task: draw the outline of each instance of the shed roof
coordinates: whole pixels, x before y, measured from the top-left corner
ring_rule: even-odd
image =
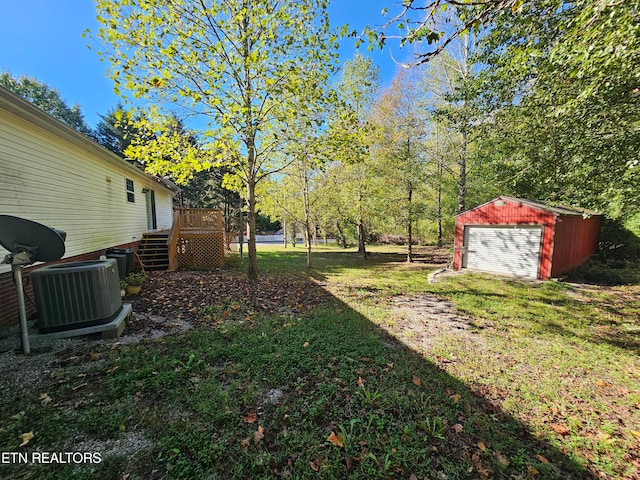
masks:
[[[503,195],[486,202],[467,211],[473,210],[481,208],[498,200],[502,200],[508,202],[517,203],[548,212],[557,216],[565,215],[576,216],[597,216],[601,215],[596,212],[584,209],[580,209],[572,207],[560,206],[553,206],[546,202],[534,200],[522,199]],[[467,212],[463,212],[455,216],[462,215]]]

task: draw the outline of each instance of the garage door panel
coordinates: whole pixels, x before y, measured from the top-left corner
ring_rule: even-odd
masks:
[[[470,269],[500,273],[524,277],[537,278],[542,231],[541,227],[475,227],[466,227],[465,234],[465,245],[467,249],[463,266]]]

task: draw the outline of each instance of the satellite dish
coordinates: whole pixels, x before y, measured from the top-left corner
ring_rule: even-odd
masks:
[[[30,352],[22,276],[22,267],[38,261],[45,262],[61,259],[65,252],[65,246],[66,232],[50,228],[38,223],[17,217],[5,215],[0,215],[0,245],[10,252],[1,263],[11,264],[17,289],[20,315],[20,323],[23,352],[28,355]]]
[[[66,233],[59,230],[56,230],[35,222],[17,217],[5,215],[0,215],[0,244],[12,254],[27,253],[32,258],[30,263],[39,262],[47,262],[60,259],[65,254],[65,243]]]

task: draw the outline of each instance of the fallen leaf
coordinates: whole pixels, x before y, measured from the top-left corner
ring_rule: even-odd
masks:
[[[630,433],[635,436],[638,437],[640,437],[640,432],[633,430],[631,430]]]
[[[482,441],[481,441],[477,443],[478,448],[483,452],[484,452],[488,449],[487,448],[486,444]]]
[[[535,476],[539,475],[539,470],[532,466],[527,466],[527,469],[530,475]]]
[[[303,346],[304,347],[306,348],[307,347],[311,344],[309,343],[308,341],[304,343]]]
[[[245,422],[250,424],[254,423],[257,419],[257,414],[255,413],[248,413],[244,418],[244,420]]]
[[[254,432],[254,441],[256,444],[260,442],[264,437],[264,429],[262,426],[258,426],[258,430]]]
[[[251,438],[249,437],[247,438],[242,440],[241,442],[241,446],[242,450],[246,453],[247,452],[250,445]]]
[[[551,424],[550,427],[555,433],[561,435],[565,436],[570,434],[570,430],[566,425],[556,424]]]
[[[409,480],[418,480],[418,479],[415,474],[411,474],[411,477],[410,475]]]
[[[360,387],[364,387],[365,381],[362,377],[359,377],[357,383],[358,386]]]
[[[510,463],[506,456],[500,452],[494,452],[494,455],[498,462],[506,466]]]
[[[52,402],[52,400],[50,396],[46,393],[42,393],[39,397],[39,400],[40,398],[42,404],[48,404]]]
[[[28,444],[30,441],[30,440],[34,438],[34,434],[33,431],[29,431],[31,432],[24,433],[19,436],[21,438],[22,442],[19,446],[21,447]]]
[[[456,404],[460,401],[461,397],[461,395],[459,394],[453,394],[455,395],[451,395],[450,397],[454,402]]]
[[[413,376],[412,379],[412,383],[413,383],[417,386],[421,386],[421,379],[419,377],[415,376]]]
[[[342,437],[340,435],[336,435],[335,432],[332,431],[328,438],[325,440],[338,447],[343,447],[344,445]]]
[[[545,456],[540,455],[536,455],[536,458],[543,463],[548,464],[549,464],[549,460],[544,457]]]
[[[453,428],[456,433],[462,433],[463,429],[463,426],[460,424],[455,424],[454,423]]]
[[[321,459],[316,459],[311,461],[310,460],[309,464],[312,470],[318,472],[322,464],[323,460]]]

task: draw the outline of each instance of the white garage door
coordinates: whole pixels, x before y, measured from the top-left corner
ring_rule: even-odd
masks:
[[[542,226],[524,227],[491,227],[471,226],[465,228],[464,245],[468,248],[463,260],[463,267],[477,270],[507,274],[522,277],[537,278],[541,244]]]

